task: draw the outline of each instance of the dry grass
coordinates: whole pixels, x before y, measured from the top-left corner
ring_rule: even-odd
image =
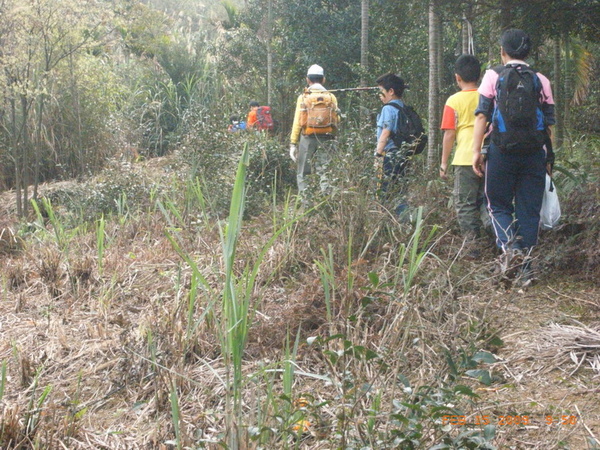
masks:
[[[445,226],[434,248],[439,258],[428,258],[408,295],[384,283],[394,279],[401,243],[407,240],[411,228],[389,220],[385,212],[374,209],[354,220],[358,206],[349,201],[327,216],[311,215],[298,222],[267,254],[253,294],[258,306],[244,359],[243,405],[245,425],[263,424],[271,433],[261,447],[320,449],[356,446],[395,448],[390,442],[376,442],[376,436],[389,436],[396,426],[390,418],[400,400],[414,405],[431,398],[417,393],[420,387],[465,384],[481,396],[472,402],[452,397],[469,416],[537,413],[535,428],[498,426],[495,444],[500,448],[558,448],[561,440],[574,448],[586,448],[585,439],[600,434],[599,405],[582,401],[584,392],[594,394],[595,379],[580,369],[597,363],[598,328],[591,325],[539,327],[550,322],[565,323],[563,307],[573,308],[573,297],[600,298],[600,291],[577,285],[546,287],[547,277],[531,292],[497,289],[484,262],[463,260],[462,240]],[[192,317],[203,317],[188,340],[188,310],[192,275],[164,234],[169,225],[161,212],[145,212],[107,219],[103,271],[99,274],[94,229],[83,231],[71,239],[68,256],[58,252],[52,240],[28,238],[21,249],[0,258],[1,290],[0,361],[7,362],[7,384],[0,402],[3,446],[14,448],[125,449],[172,448],[174,434],[169,397],[173,383],[180,403],[182,445],[215,448],[224,441],[227,377],[216,332],[220,313],[206,293],[199,289]],[[181,246],[194,260],[211,286],[217,291],[222,278],[221,245],[217,226],[196,223],[174,231]],[[295,361],[293,396],[309,399],[303,412],[311,424],[307,433],[299,437],[290,434],[290,415],[299,408],[282,394],[285,340],[294,338],[299,329],[301,338]],[[446,361],[447,353],[455,358],[485,349],[501,356],[501,363],[491,367],[495,381],[489,388],[462,373],[454,380]],[[269,219],[262,216],[246,224],[238,251],[240,269],[254,257],[273,231]],[[326,321],[325,293],[315,261],[324,259],[319,249],[333,245],[335,290],[332,300],[333,321]],[[441,431],[430,416],[422,416],[423,447],[465,430]],[[572,412],[581,418],[576,427],[543,427],[544,414]],[[369,361],[348,351],[348,347],[370,349],[379,356]],[[353,257],[348,262],[349,233],[355,233]],[[251,429],[244,429],[248,449],[260,446],[250,439]],[[586,322],[598,317],[599,309],[586,309]],[[370,273],[377,273],[381,285],[373,286]],[[412,383],[409,393],[400,381],[404,377]],[[46,399],[39,405],[45,387],[52,387]],[[307,337],[321,338],[309,346]],[[535,367],[525,359],[535,355]],[[553,297],[552,307],[547,307],[547,296]],[[585,296],[574,293],[585,288]]]
[[[554,370],[563,370],[569,377],[580,369],[593,369],[596,377],[600,377],[600,325],[586,326],[580,323],[576,325],[563,325],[554,323],[533,331],[526,337],[528,344],[522,348],[518,349],[508,360],[515,364],[530,362],[529,369],[520,372],[524,374],[529,373],[537,374],[542,373],[547,373]]]

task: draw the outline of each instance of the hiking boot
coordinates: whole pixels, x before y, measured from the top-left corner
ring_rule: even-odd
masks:
[[[520,268],[519,272],[518,272],[516,281],[522,286],[520,287],[526,287],[530,286],[534,283],[535,279],[535,273],[532,266],[532,262],[530,257],[526,257]]]
[[[508,279],[515,279],[520,272],[525,256],[520,249],[512,249],[512,254],[510,258],[504,274]]]
[[[498,275],[505,280],[514,280],[520,272],[525,256],[523,252],[519,249],[509,249],[501,254],[496,261],[496,266],[494,269],[494,274]]]
[[[525,256],[522,251],[517,248],[510,250],[502,255],[501,256],[506,263],[506,267],[504,269],[503,275],[510,280],[515,279],[521,269]]]

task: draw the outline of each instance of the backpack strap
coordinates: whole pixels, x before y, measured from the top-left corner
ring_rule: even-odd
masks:
[[[500,73],[504,70],[507,69],[519,67],[519,66],[524,67],[533,71],[534,72],[538,73],[528,65],[524,63],[512,63],[514,64],[499,65],[492,67],[491,70],[493,70],[499,74]]]
[[[534,69],[530,66],[526,64],[522,63],[515,63],[517,64],[498,65],[492,68],[491,70],[495,71],[499,76],[503,71],[520,67],[532,72],[537,76],[538,72],[538,71]]]
[[[404,108],[405,107],[401,106],[397,103],[393,102],[389,102],[384,105],[384,107],[387,106],[391,106],[398,110],[398,115],[403,114],[401,115],[405,115]],[[391,133],[393,138],[400,130],[396,129],[396,131]],[[401,121],[397,120],[396,121],[395,127],[397,128],[400,122]]]
[[[541,96],[542,86],[541,80],[538,76],[539,72],[532,67],[526,64],[522,63],[517,63],[515,64],[499,65],[492,68],[496,72],[500,75],[504,70],[516,68],[521,67],[528,71],[532,72],[535,76],[534,82],[540,96]],[[496,88],[498,87],[498,83],[500,83],[500,79],[499,77],[496,83]],[[498,92],[497,90],[495,100],[497,101]],[[541,105],[541,97],[540,100],[540,107]]]
[[[492,70],[499,74],[508,66],[502,65],[498,65],[491,68],[491,70]]]

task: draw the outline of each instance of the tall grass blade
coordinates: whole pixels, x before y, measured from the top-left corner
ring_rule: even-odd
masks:
[[[103,262],[105,246],[105,220],[103,214],[99,220],[98,219],[96,233],[97,249],[98,269],[100,276],[102,276],[103,270]]]
[[[2,364],[0,376],[0,402],[3,398],[6,384],[7,362],[3,361]]]
[[[423,208],[419,206],[416,216],[415,229],[408,243],[409,244],[401,244],[396,274],[394,281],[394,285],[399,285],[401,280],[404,298],[408,294],[414,283],[416,276],[425,260],[429,256],[436,256],[431,253],[432,247],[431,242],[438,229],[437,225],[433,226],[428,235],[423,240],[422,237],[424,231]],[[403,268],[406,263],[407,267]]]
[[[181,450],[183,447],[181,440],[181,436],[180,419],[181,415],[180,412],[179,401],[177,393],[177,387],[175,382],[173,381],[170,394],[171,412],[172,420],[174,427],[175,434],[176,440],[176,446],[178,450]]]

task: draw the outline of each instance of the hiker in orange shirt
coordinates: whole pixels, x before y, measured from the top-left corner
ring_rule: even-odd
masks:
[[[246,125],[246,129],[249,130],[251,129],[255,129],[257,121],[258,121],[257,112],[260,105],[257,101],[251,101],[249,104],[250,110],[247,117]]]

